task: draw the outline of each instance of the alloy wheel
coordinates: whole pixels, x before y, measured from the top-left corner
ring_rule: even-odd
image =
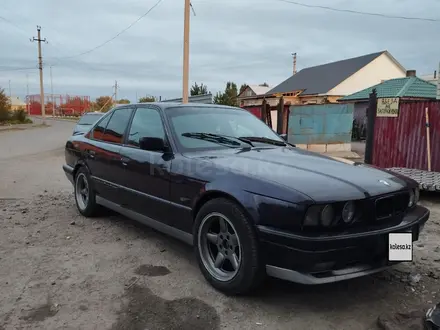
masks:
[[[89,201],[89,186],[87,178],[85,174],[81,173],[77,175],[75,190],[76,198],[78,206],[82,211],[86,209],[88,205]]]
[[[208,271],[216,280],[224,282],[232,280],[236,275],[240,268],[242,260],[242,251],[239,238],[236,230],[230,219],[219,213],[210,213],[201,222],[198,232],[198,247],[201,259],[205,267]]]

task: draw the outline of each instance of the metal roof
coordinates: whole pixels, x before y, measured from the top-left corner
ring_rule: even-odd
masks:
[[[253,90],[253,92],[257,95],[263,95],[267,93],[267,92],[272,88],[268,86],[254,85],[248,85],[249,88]]]
[[[344,101],[367,100],[373,89],[376,89],[377,97],[385,98],[387,97],[391,98],[396,97],[410,97],[417,98],[436,99],[436,85],[426,81],[417,77],[407,77],[401,78],[391,79],[376,85],[370,87],[350,95],[341,98],[339,101]]]
[[[325,64],[307,68],[301,70],[297,73],[267,92],[267,94],[284,93],[303,90],[305,91],[300,95],[307,95],[324,94],[326,93],[359,70],[387,51],[382,51],[362,56]]]

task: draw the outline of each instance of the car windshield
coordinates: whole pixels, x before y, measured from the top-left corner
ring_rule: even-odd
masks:
[[[253,137],[261,143],[285,145],[283,140],[269,127],[263,122],[252,114],[243,110],[209,106],[203,107],[195,107],[186,106],[166,109],[166,114],[170,122],[172,131],[176,137],[180,148],[185,150],[208,149],[234,147],[249,147],[249,143],[231,143],[227,145],[220,143],[218,139],[206,138],[206,134],[219,135],[223,136],[225,141],[225,137],[236,138],[245,138],[250,140]]]
[[[103,115],[101,114],[86,114],[82,116],[78,122],[79,125],[92,125]]]

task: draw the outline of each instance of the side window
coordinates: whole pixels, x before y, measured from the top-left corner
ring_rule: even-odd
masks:
[[[164,139],[165,138],[165,134],[162,123],[162,119],[158,111],[154,109],[148,108],[138,108],[133,118],[132,124],[128,135],[127,144],[133,146],[139,147],[139,142],[140,138],[145,137],[156,137]]]
[[[103,141],[108,142],[122,144],[125,131],[127,127],[131,114],[132,108],[124,108],[119,110],[115,110],[106,128],[104,135],[102,139]]]
[[[91,134],[91,138],[97,140],[102,140],[103,138],[104,133],[111,116],[113,115],[110,115],[112,114],[108,115],[104,118],[96,125]]]

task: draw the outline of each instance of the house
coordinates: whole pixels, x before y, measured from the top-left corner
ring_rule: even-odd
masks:
[[[261,84],[259,85],[248,85],[237,97],[238,102],[239,106],[249,111],[258,116],[262,104],[264,99],[270,107],[271,120],[272,128],[277,131],[277,107],[280,98],[273,95],[269,95],[265,94],[272,88],[266,84]]]
[[[383,82],[369,87],[340,99],[338,101],[342,103],[354,103],[354,110],[353,112],[354,122],[361,132],[365,132],[366,128],[366,119],[369,96],[373,89],[376,89],[377,98],[398,98],[401,100],[436,100],[437,87],[436,84],[431,83],[416,76],[416,70],[409,70],[407,73],[405,78],[399,78],[387,80]]]
[[[405,77],[406,71],[404,67],[387,51],[382,51],[357,57],[329,63],[307,68],[301,70],[267,92],[266,95],[279,97],[283,96],[286,102],[293,104],[312,104],[337,103],[340,98],[379,83],[385,80]]]
[[[259,85],[248,85],[237,97],[238,103],[240,107],[253,106],[261,105],[264,98],[266,98],[266,102],[270,100],[266,97],[266,93],[272,88],[264,84]],[[277,101],[273,100],[274,106]]]
[[[13,96],[12,97],[8,97],[10,100],[11,106],[11,110],[14,111],[22,109],[22,110],[26,110],[26,103],[22,101],[21,100],[19,97]]]

